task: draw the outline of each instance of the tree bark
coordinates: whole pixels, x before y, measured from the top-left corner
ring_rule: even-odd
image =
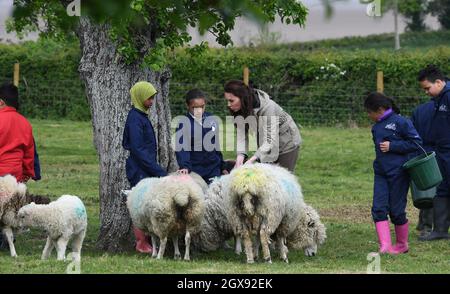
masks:
[[[95,24],[85,17],[81,17],[77,33],[79,38],[82,55],[79,67],[80,76],[84,82],[92,117],[94,144],[99,157],[100,181],[99,189],[100,205],[100,230],[97,243],[98,249],[114,252],[118,252],[131,249],[134,237],[131,232],[131,222],[125,201],[119,191],[130,187],[125,174],[125,161],[128,155],[122,146],[122,136],[126,118],[131,105],[129,90],[137,81],[150,81],[158,91],[154,104],[150,112],[150,119],[154,128],[158,142],[158,150],[159,162],[163,168],[169,171],[177,170],[177,166],[173,149],[171,144],[170,131],[171,116],[168,98],[170,73],[169,69],[165,69],[160,72],[140,68],[139,64],[126,65],[117,54],[115,46],[108,36],[108,25],[104,24],[100,25]]]

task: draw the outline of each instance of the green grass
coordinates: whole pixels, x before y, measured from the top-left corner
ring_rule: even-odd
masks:
[[[304,257],[303,252],[295,251],[289,253],[290,264],[286,265],[276,259],[272,265],[261,263],[246,265],[244,256],[237,256],[231,251],[220,250],[216,252],[206,254],[194,253],[192,262],[172,261],[172,252],[166,252],[166,259],[158,261],[134,252],[123,254],[112,254],[96,250],[95,245],[99,229],[98,172],[98,160],[92,141],[92,129],[90,123],[85,122],[32,120],[40,154],[43,177],[42,181],[29,183],[29,189],[31,193],[51,196],[53,200],[63,193],[80,195],[88,208],[89,226],[83,249],[81,269],[81,273],[365,273],[368,265],[367,255],[377,249],[376,237],[370,215],[372,192],[372,169],[373,149],[369,128],[350,129],[338,128],[302,128],[302,134],[304,141],[296,171],[302,185],[306,201],[318,209],[327,228],[328,240],[319,250],[318,256],[312,258]],[[417,242],[417,233],[414,229],[417,222],[417,211],[409,203],[408,214],[411,222],[410,245],[410,253],[400,256],[381,256],[381,271],[389,273],[449,273],[450,263],[448,256],[448,241],[439,241],[431,243]],[[7,251],[0,251],[0,273],[65,273],[69,263],[57,262],[55,256],[46,261],[41,261],[40,257],[45,241],[45,234],[37,229],[17,235],[16,247],[19,257],[13,260]],[[225,157],[231,157],[233,153],[227,153]]]

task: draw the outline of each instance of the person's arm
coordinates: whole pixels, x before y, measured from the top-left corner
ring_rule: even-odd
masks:
[[[247,158],[249,141],[248,131],[245,130],[245,125],[239,126],[238,124],[237,135],[237,155],[235,164],[234,168],[237,168],[244,164],[245,159]]]
[[[389,147],[389,151],[392,152],[402,154],[409,153],[415,151],[420,148],[422,144],[422,140],[417,131],[414,127],[411,121],[405,118],[405,123],[400,126],[400,135],[403,140],[396,141],[390,142]]]
[[[150,175],[162,177],[167,175],[167,172],[155,161],[151,160],[151,158],[156,158],[156,150],[150,150],[144,143],[144,133],[143,126],[141,125],[139,126],[134,126],[129,128],[129,134],[130,152],[137,160],[138,165],[145,171]],[[156,147],[156,141],[155,144]]]
[[[34,172],[35,174],[33,178],[31,178],[35,181],[41,180],[41,172],[39,156],[38,154],[35,140],[33,138],[34,144]]]
[[[185,151],[185,147],[189,144],[189,148],[191,148],[190,128],[186,125],[186,121],[184,124],[182,123],[179,124],[176,130],[176,152],[175,152],[178,165],[179,165],[179,169],[183,173],[189,173],[192,169],[190,157],[190,153],[189,149]],[[188,171],[182,171],[186,169]]]
[[[261,144],[255,153],[254,156],[249,159],[249,162],[253,162],[257,160],[261,160],[263,162],[270,162],[274,161],[278,158],[279,154],[279,143],[280,130],[280,115],[279,106],[275,102],[271,102],[273,103],[267,105],[265,110],[263,114],[259,117],[258,122],[258,137],[263,140]],[[264,131],[261,133],[260,131]]]
[[[24,156],[22,161],[23,175],[25,183],[28,179],[35,177],[34,166],[34,159],[35,155],[34,146],[34,141],[31,129],[29,134],[27,134],[26,139],[27,141],[24,147]]]

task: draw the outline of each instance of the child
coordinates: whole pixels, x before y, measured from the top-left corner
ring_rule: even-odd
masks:
[[[436,156],[443,179],[441,183],[437,188],[436,196],[433,200],[433,231],[428,235],[418,239],[424,241],[429,241],[449,238],[448,232],[449,226],[448,219],[450,207],[450,83],[436,66],[430,65],[419,72],[418,80],[422,89],[424,89],[427,95],[434,97],[434,111],[430,131],[430,136],[435,145]]]
[[[435,144],[430,136],[431,124],[434,114],[434,100],[427,101],[429,102],[421,104],[415,108],[411,116],[411,120],[419,135],[423,141],[423,148],[428,152],[435,151]],[[432,230],[433,218],[433,208],[427,208],[425,209],[420,209],[418,225],[417,226],[417,230],[420,231],[420,237],[422,238],[429,234]]]
[[[206,101],[204,93],[196,88],[188,92],[185,96],[186,105],[188,112],[185,116],[185,119],[178,125],[177,132],[176,156],[178,164],[180,168],[179,173],[186,174],[192,171],[198,174],[208,183],[215,177],[228,173],[220,148],[218,140],[219,124],[215,121],[210,113],[205,112]],[[204,146],[209,143],[212,146]]]
[[[372,134],[375,147],[376,157],[373,164],[374,172],[374,190],[372,212],[373,221],[374,220],[379,241],[379,253],[385,253],[396,254],[408,252],[408,221],[406,217],[406,211],[407,195],[409,187],[409,176],[401,167],[417,149],[422,142],[417,132],[410,121],[399,115],[399,110],[391,99],[380,93],[375,92],[368,95],[364,103],[364,106],[368,113],[369,118],[375,122],[372,128]],[[396,245],[392,247],[388,218],[388,214],[391,221],[395,225],[396,241]]]
[[[156,91],[153,85],[144,81],[142,81],[135,84],[130,91],[133,108],[129,111],[124,130],[122,146],[130,152],[126,162],[126,174],[131,187],[135,186],[141,179],[148,177],[157,177],[166,176],[167,172],[157,163],[157,146],[154,131],[147,113],[153,102]],[[142,253],[151,253],[152,249],[143,231],[133,228],[136,239],[136,250]]]

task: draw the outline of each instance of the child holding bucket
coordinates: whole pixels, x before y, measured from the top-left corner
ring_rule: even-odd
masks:
[[[372,134],[375,147],[376,158],[373,163],[374,173],[374,190],[372,212],[372,216],[374,221],[379,242],[379,252],[383,253],[396,254],[408,252],[408,221],[406,217],[406,210],[407,196],[410,178],[406,171],[402,169],[403,164],[414,155],[422,141],[415,128],[409,120],[399,115],[400,112],[394,103],[392,99],[378,92],[375,92],[368,95],[365,100],[364,106],[367,111],[369,118],[375,122],[372,128]],[[396,241],[395,246],[392,246],[388,216],[389,215],[391,222],[395,225]]]
[[[429,241],[449,238],[448,230],[449,226],[448,220],[450,208],[450,82],[436,66],[429,65],[419,72],[418,79],[421,87],[427,95],[433,97],[434,103],[434,113],[431,121],[430,136],[435,145],[436,158],[443,178],[443,180],[437,188],[436,196],[433,200],[433,231],[428,235],[418,239],[424,241]]]

